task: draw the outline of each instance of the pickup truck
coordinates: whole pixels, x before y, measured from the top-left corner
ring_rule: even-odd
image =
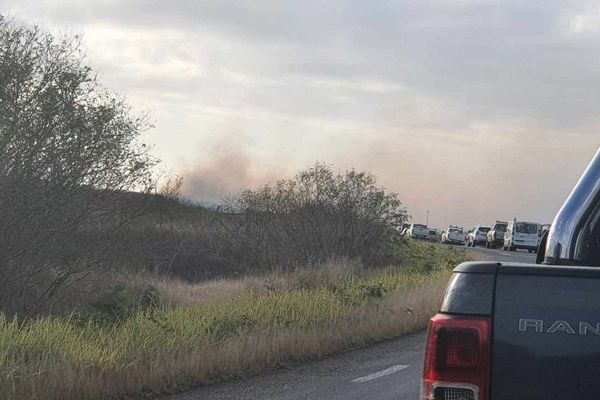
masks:
[[[508,222],[496,221],[491,230],[487,233],[486,242],[486,248],[494,249],[503,246],[504,242],[504,238],[508,224]]]
[[[485,245],[487,238],[487,234],[491,229],[488,227],[480,226],[476,226],[469,234],[467,237],[467,247],[475,247],[479,244]]]
[[[417,239],[429,239],[430,235],[429,230],[426,225],[413,223],[410,226],[404,235],[408,238]]]
[[[465,242],[465,235],[462,227],[453,226],[451,225],[442,235],[441,241],[445,244],[456,244],[463,245]]]
[[[426,348],[421,394],[422,400],[567,400],[600,398],[600,165],[600,149],[559,212],[540,243],[536,264],[488,262],[469,262],[457,266],[448,285],[439,313],[430,320]]]

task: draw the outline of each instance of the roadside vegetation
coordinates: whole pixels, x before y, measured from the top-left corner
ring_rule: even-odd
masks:
[[[217,210],[204,209],[179,198],[180,179],[156,173],[158,162],[139,139],[142,132],[150,127],[147,116],[134,113],[121,97],[102,87],[87,64],[78,38],[57,37],[0,16],[0,225],[0,392],[6,399],[99,399],[153,395],[252,374],[286,364],[330,354],[421,329],[436,310],[451,268],[467,258],[463,250],[403,240],[397,233],[409,217],[398,196],[377,185],[375,176],[360,170],[337,171],[322,162],[273,184],[230,195]]]
[[[153,301],[144,304],[122,299],[125,304],[105,310],[105,315],[86,316],[42,317],[25,321],[0,317],[0,360],[3,372],[0,378],[0,391],[12,399],[95,399],[164,393],[248,375],[289,363],[319,357],[390,338],[422,328],[439,305],[440,298],[452,267],[465,258],[464,252],[420,243],[405,243],[404,248],[406,265],[370,269],[356,263],[340,260],[327,262],[317,269],[300,269],[241,279],[215,281],[192,285],[170,280],[156,281],[138,276],[138,285],[142,280],[153,287]]]

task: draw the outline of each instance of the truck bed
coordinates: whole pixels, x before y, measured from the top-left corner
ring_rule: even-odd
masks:
[[[496,268],[496,278],[493,311],[493,330],[490,398],[494,400],[531,400],[600,398],[600,268],[513,264],[499,264]]]
[[[489,397],[484,398],[494,400],[556,400],[600,398],[600,268],[488,262],[463,263],[455,269],[455,273],[449,284],[441,310],[443,314],[491,317],[492,329]]]

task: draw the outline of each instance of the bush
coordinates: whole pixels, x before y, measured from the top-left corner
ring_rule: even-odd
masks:
[[[400,226],[407,220],[407,214],[396,193],[387,193],[382,187],[377,186],[375,177],[369,173],[352,170],[335,173],[329,165],[318,164],[301,172],[291,179],[282,180],[273,185],[267,185],[255,190],[246,190],[226,202],[226,210],[233,215],[226,225],[229,234],[226,239],[238,257],[238,262],[254,266],[316,266],[333,257],[357,258],[370,265],[380,265],[389,261],[391,244],[397,236]]]
[[[148,153],[148,148],[137,141],[139,134],[148,127],[147,117],[133,113],[124,101],[101,86],[92,70],[86,64],[78,37],[56,37],[35,27],[18,25],[0,15],[0,154],[0,301],[0,310],[33,313],[62,286],[97,262],[90,256],[97,241],[87,239],[83,232],[95,231],[107,235],[123,225],[134,213],[140,196],[117,196],[116,193],[130,190],[147,191],[152,189],[152,169],[156,162]]]

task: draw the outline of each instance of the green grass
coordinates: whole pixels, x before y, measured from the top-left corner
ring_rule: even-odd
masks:
[[[370,269],[338,263],[315,270],[304,270],[262,278],[248,279],[245,289],[224,300],[208,300],[186,307],[161,305],[126,313],[120,319],[75,316],[61,318],[45,317],[27,321],[9,320],[0,314],[0,392],[13,399],[61,399],[118,397],[138,392],[157,392],[184,387],[190,384],[215,381],[277,364],[285,360],[311,357],[398,334],[421,325],[431,313],[436,302],[424,288],[443,285],[449,275],[450,267],[465,259],[464,252],[416,243],[402,243],[406,266]],[[398,319],[409,317],[393,315],[406,304],[422,307],[420,321]],[[220,360],[225,353],[236,358]],[[272,337],[271,341],[264,342],[264,337]],[[235,350],[225,350],[233,345]]]

